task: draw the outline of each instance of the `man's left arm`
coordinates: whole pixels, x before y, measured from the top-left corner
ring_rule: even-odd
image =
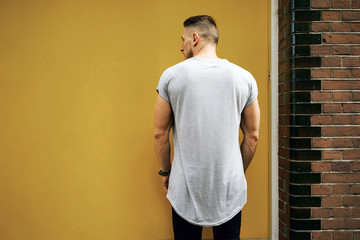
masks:
[[[155,106],[154,111],[154,137],[155,149],[162,171],[166,171],[170,170],[171,166],[170,157],[170,147],[169,136],[170,132],[173,122],[173,114],[172,109],[169,103],[159,95],[158,95]],[[164,189],[167,193],[169,176],[165,176],[167,177],[163,177]]]

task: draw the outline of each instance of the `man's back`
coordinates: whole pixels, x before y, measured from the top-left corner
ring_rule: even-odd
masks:
[[[246,202],[246,183],[239,143],[239,127],[241,119],[241,114],[244,108],[256,100],[257,96],[256,82],[250,73],[224,59],[211,59],[192,57],[166,70],[161,77],[158,88],[160,96],[170,103],[174,116],[173,136],[174,146],[174,156],[167,197],[178,214],[191,223],[204,226],[212,226],[222,224],[238,213]]]

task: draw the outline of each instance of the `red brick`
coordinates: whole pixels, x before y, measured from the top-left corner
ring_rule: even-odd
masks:
[[[322,14],[322,20],[325,21],[339,21],[340,19],[340,11],[323,11]]]
[[[353,80],[355,81],[349,80],[345,81],[327,80],[323,80],[322,83],[323,90],[356,90],[360,89],[360,81],[359,81]]]
[[[312,217],[315,218],[327,218],[331,217],[331,209],[321,208],[313,208],[312,211]]]
[[[352,232],[348,231],[334,231],[333,234],[333,240],[347,240],[352,239]]]
[[[349,69],[334,69],[333,72],[333,77],[336,78],[351,78],[352,76],[352,71]]]
[[[289,147],[289,140],[288,142],[287,137],[281,136],[279,138],[279,144],[284,147]]]
[[[341,65],[341,58],[339,57],[323,57],[322,60],[322,67],[340,67]]]
[[[338,150],[323,150],[322,153],[322,159],[325,160],[341,160],[342,158],[342,151]]]
[[[279,95],[279,99],[278,97],[279,101],[279,104],[287,104],[289,101],[290,100],[289,95],[288,93],[282,93],[280,94]]]
[[[349,55],[350,53],[350,46],[333,46],[332,49],[332,54],[335,55]]]
[[[284,16],[280,21],[280,26],[278,27],[283,28],[285,25],[286,27],[286,24],[290,22],[290,15],[288,10],[286,10],[284,15],[282,16]],[[285,5],[284,8],[285,8],[290,9],[288,8],[287,8]]]
[[[284,181],[289,181],[290,177],[289,172],[287,172],[281,169],[279,169],[279,176],[280,178],[286,180]]]
[[[332,0],[331,4],[331,8],[342,9],[349,9],[350,7],[350,0]]]
[[[279,134],[282,136],[289,136],[289,128],[284,126],[279,126]]]
[[[350,171],[351,165],[351,163],[349,162],[345,162],[339,161],[341,162],[334,162],[332,165],[332,169],[333,171],[342,172],[346,172]]]
[[[278,184],[279,189],[280,189],[285,192],[286,192],[286,181],[282,180],[284,179],[279,179]]]
[[[282,28],[278,33],[278,41],[284,40],[287,36],[286,35],[286,28]],[[283,49],[285,48],[280,48]]]
[[[356,148],[360,148],[360,138],[354,138],[353,141],[353,146]]]
[[[360,196],[343,196],[343,206],[350,207],[360,207]]]
[[[351,92],[333,92],[332,95],[332,100],[335,101],[351,101]]]
[[[333,214],[332,214],[334,218],[342,218],[351,217],[351,209],[349,208],[334,208],[333,210]]]
[[[354,32],[360,32],[360,23],[358,22],[351,22],[351,31]]]
[[[279,207],[280,211],[281,210],[285,208],[284,206],[285,206],[284,202],[280,200],[278,201]]]
[[[323,198],[322,196],[321,207],[337,207],[341,206],[341,197],[339,196],[324,196]]]
[[[289,222],[288,224],[289,220],[288,221],[289,217],[284,214],[280,212],[279,214],[280,222],[281,222],[285,223],[284,226],[285,228],[285,225],[288,226],[289,226]]]
[[[353,185],[352,188],[352,193],[355,194],[360,194],[360,185]]]
[[[312,188],[312,195],[330,195],[331,193],[331,185],[313,185]]]
[[[281,30],[279,32],[279,36],[282,36],[278,38],[280,39],[279,49],[281,50],[285,49],[290,46],[290,38],[287,36],[282,35],[285,33]],[[283,25],[283,24],[286,26],[281,26],[280,29],[284,29],[289,22],[286,22],[286,20],[290,20],[290,19],[289,15],[286,19],[281,20],[279,25]],[[286,29],[285,32],[286,34]]]
[[[353,147],[352,139],[348,138],[334,138],[333,141],[333,147],[336,148],[349,148]]]
[[[279,105],[279,113],[282,114],[286,114],[287,112],[287,107],[289,106],[285,105]]]
[[[287,229],[286,230],[286,232],[288,232],[287,227],[285,227],[285,226],[280,220],[279,224],[280,228],[279,226],[279,240],[288,240],[289,238],[289,237],[284,235],[283,231],[285,231],[285,230],[281,230],[285,228]]]
[[[281,40],[279,47],[280,50],[286,49],[290,44],[290,39],[286,35],[287,25],[286,27],[287,22],[283,20],[287,20],[289,19],[288,17],[285,19],[280,20],[280,24],[278,25],[283,25],[284,23],[284,26],[279,26],[280,28],[278,35],[279,36],[279,40]]]
[[[360,0],[352,0],[352,8],[360,8]]]
[[[353,46],[351,47],[352,51],[352,55],[360,55],[360,46]],[[359,25],[360,27],[360,22]],[[360,28],[359,29],[360,31]]]
[[[335,23],[331,23],[331,31],[334,32],[350,32],[350,23],[348,22],[333,22]]]
[[[360,124],[360,115],[357,115],[353,116],[353,124],[355,125]]]
[[[313,138],[312,141],[312,146],[315,148],[330,148],[332,142],[330,138]]]
[[[352,92],[352,100],[355,101],[360,101],[360,92]]]
[[[344,160],[356,159],[360,159],[360,149],[351,149],[347,150],[344,150],[343,156],[344,158]]]
[[[341,127],[324,126],[323,128],[322,126],[322,136],[326,137],[327,136],[357,136],[355,137],[360,136],[360,128],[358,127],[341,126]]]
[[[279,92],[281,93],[288,92],[288,84],[286,83],[281,83],[280,81],[279,86]]]
[[[285,211],[281,211],[280,210],[280,214],[281,212],[283,213],[279,215],[281,216],[279,216],[280,218],[283,222],[288,224],[290,221],[289,222],[289,217],[287,215],[288,212],[286,207],[284,209],[280,209]]]
[[[358,230],[357,232],[353,232],[353,240],[360,240],[360,233]]]
[[[290,61],[288,61],[280,63],[280,70],[279,68],[280,73],[283,72],[285,72],[286,71],[288,67],[288,62]]]
[[[330,32],[330,23],[318,22],[313,22],[311,25],[311,31],[316,32]]]
[[[355,218],[360,218],[360,208],[352,208],[352,217]]]
[[[286,53],[289,51],[285,50],[282,50],[282,54],[280,56],[280,62],[285,61],[288,59],[289,54]]]
[[[287,229],[289,228],[285,227],[285,226],[280,220],[279,225],[279,240],[287,240],[290,238],[287,236],[285,236],[282,229],[286,228],[286,231],[288,231]]]
[[[312,101],[317,102],[327,102],[331,100],[331,92],[312,92],[311,95]]]
[[[327,172],[331,170],[332,168],[331,163],[327,162],[312,162],[312,171],[315,172]]]
[[[326,220],[328,219],[322,220],[322,226],[324,230],[327,229],[356,229],[360,228],[360,219],[348,219],[344,218],[346,219],[338,219]]]
[[[327,231],[315,232],[314,230],[311,234],[312,238],[310,239],[315,240],[328,240],[332,239],[332,233]]]
[[[360,69],[354,69],[353,72],[354,78],[360,78]]]
[[[323,39],[326,43],[331,44],[359,44],[360,42],[360,34],[323,34]]]
[[[285,192],[281,191],[279,191],[279,199],[285,201],[283,202],[288,202],[288,198],[289,198],[287,194]]]
[[[342,108],[341,104],[323,104],[323,112],[326,113],[340,113],[342,112]]]
[[[353,161],[352,167],[352,171],[360,171],[360,161],[355,161],[354,163]]]
[[[333,124],[336,125],[346,125],[351,124],[351,117],[353,116],[349,115],[334,115],[332,118]]]
[[[332,117],[330,116],[312,116],[312,125],[327,125],[331,124]]]
[[[331,47],[326,45],[314,45],[310,47],[312,48],[311,49],[312,55],[319,56],[330,55],[331,53]]]
[[[311,3],[311,7],[314,8],[330,8],[330,1],[328,0],[312,0]]]
[[[356,183],[360,181],[360,174],[353,173],[344,174],[346,173],[340,174],[342,173],[324,173],[322,177],[323,183]]]
[[[350,185],[340,184],[338,185],[333,185],[332,188],[332,193],[335,195],[340,195],[349,194],[351,193],[351,189]]]
[[[342,65],[345,67],[359,67],[360,65],[360,57],[344,57],[342,60]],[[360,11],[359,14],[360,16]]]
[[[343,112],[357,113],[360,112],[360,103],[344,103],[343,106]]]
[[[312,72],[312,77],[315,78],[330,78],[331,76],[331,70],[329,69],[313,69]]]
[[[342,11],[342,20],[349,21],[358,21],[360,20],[360,16],[359,11],[348,11],[344,10],[346,11]]]

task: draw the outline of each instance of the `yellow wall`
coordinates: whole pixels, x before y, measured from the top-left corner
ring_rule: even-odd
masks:
[[[249,192],[248,202],[243,213],[242,238],[266,238],[268,234],[268,122],[267,118],[268,84],[268,0],[245,1],[234,0],[224,1],[156,0],[124,1],[115,0],[53,1],[37,0],[27,1],[0,0],[0,223],[0,240],[65,240],[172,239],[170,206],[162,190],[160,179],[156,173],[159,166],[153,149],[153,110],[158,80],[164,69],[183,60],[180,49],[183,20],[189,16],[199,14],[211,14],[217,19],[220,32],[218,55],[240,65],[251,72],[258,81],[260,102],[262,113],[260,140],[255,160],[247,173]],[[204,238],[210,238],[212,232],[206,228]]]

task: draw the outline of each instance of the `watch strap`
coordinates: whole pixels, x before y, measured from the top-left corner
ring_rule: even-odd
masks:
[[[158,173],[159,175],[164,176],[168,176],[170,174],[171,170],[171,169],[167,171],[163,171],[160,169]]]

